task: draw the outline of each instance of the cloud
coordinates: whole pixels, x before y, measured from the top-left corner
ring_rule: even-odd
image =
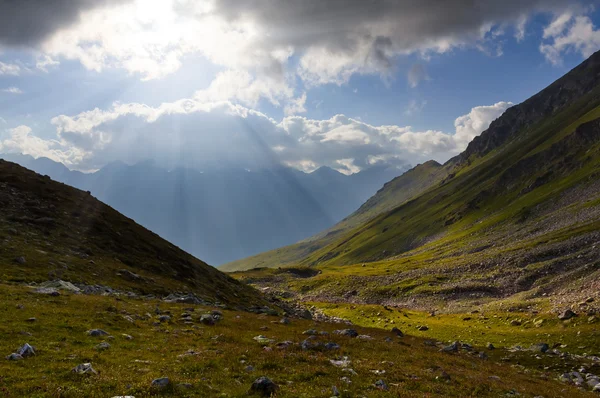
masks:
[[[0,4],[0,46],[35,46],[48,37],[65,28],[79,21],[81,13],[94,8],[114,4],[125,0],[23,0],[15,1],[3,0]]]
[[[23,94],[23,91],[20,89],[16,87],[8,87],[10,88],[2,89],[3,92],[13,94]]]
[[[570,12],[566,12],[557,16],[544,30],[543,35],[544,42],[540,46],[540,50],[544,55],[548,61],[554,64],[561,64],[562,60],[562,54],[570,52],[579,53],[584,57],[588,57],[600,48],[600,30],[597,30],[588,16],[581,15],[577,16]]]
[[[0,61],[0,75],[9,75],[18,76],[20,73],[21,69],[19,65],[13,64],[8,64]]]
[[[404,113],[408,116],[412,116],[422,111],[427,104],[427,101],[425,100],[420,101],[416,100],[411,100],[408,105]]]
[[[46,157],[55,161],[60,162],[68,166],[76,166],[82,161],[85,154],[77,148],[72,146],[68,147],[54,140],[46,140],[32,134],[32,129],[24,124],[17,127],[5,131],[9,136],[0,141],[0,153],[20,153],[37,157]]]
[[[430,79],[423,64],[414,64],[409,70],[407,76],[408,82],[410,87],[413,88],[417,87],[421,81]]]
[[[117,160],[133,164],[150,158],[167,168],[183,166],[200,169],[231,167],[254,169],[283,164],[307,171],[326,165],[348,174],[378,164],[401,167],[433,159],[444,161],[464,150],[470,139],[480,133],[511,104],[506,102],[473,108],[470,113],[456,119],[454,134],[438,131],[416,131],[410,126],[383,125],[375,126],[344,115],[337,115],[325,120],[317,120],[295,115],[286,116],[279,122],[262,113],[228,101],[203,102],[195,98],[182,100],[153,107],[137,103],[115,104],[108,110],[95,109],[72,116],[60,115],[50,121],[56,128],[56,139],[47,140],[34,136],[31,130],[10,130],[10,137],[2,142],[3,148],[58,159],[76,169],[91,170]]]
[[[295,99],[288,102],[284,109],[285,116],[294,115],[306,112],[305,103],[306,103],[307,95],[304,91],[301,96]]]
[[[387,77],[395,67],[397,57],[408,54],[443,53],[459,47],[484,48],[488,43],[488,36],[497,36],[504,26],[521,26],[526,15],[542,12],[559,12],[572,9],[573,5],[560,0],[507,0],[501,3],[495,0],[481,0],[475,8],[470,0],[447,0],[442,8],[437,0],[422,0],[417,4],[410,0],[385,1],[343,0],[307,0],[290,2],[286,0],[210,0],[201,2],[193,0],[117,0],[98,2],[90,0],[38,2],[35,13],[27,18],[20,1],[3,13],[5,20],[11,22],[0,32],[5,44],[37,43],[36,47],[50,56],[78,60],[87,68],[98,71],[108,68],[121,68],[144,79],[160,78],[179,69],[183,58],[190,54],[200,54],[215,64],[234,71],[245,71],[256,75],[283,76],[288,71],[302,79],[307,86],[327,83],[344,84],[353,74],[380,74]]]

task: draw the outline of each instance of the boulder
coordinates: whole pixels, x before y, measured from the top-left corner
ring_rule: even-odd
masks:
[[[76,367],[72,369],[72,372],[79,374],[97,374],[97,371],[93,369],[91,363],[83,363],[76,366]]]
[[[250,392],[254,394],[258,394],[264,397],[269,397],[276,393],[279,388],[277,384],[267,377],[263,376],[255,380],[251,385]]]
[[[572,318],[577,316],[577,314],[572,311],[573,310],[567,309],[558,315],[558,319],[563,320],[568,320]]]
[[[110,334],[105,331],[101,329],[90,329],[92,330],[88,330],[87,333],[89,336],[96,337],[103,336],[107,336]]]
[[[162,377],[160,378],[159,378],[152,380],[151,385],[154,387],[159,388],[163,388],[167,387],[170,383],[170,379],[167,377]]]

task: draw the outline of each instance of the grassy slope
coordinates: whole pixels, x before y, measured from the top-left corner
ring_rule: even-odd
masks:
[[[212,302],[217,301],[229,304],[248,304],[261,302],[259,295],[252,289],[239,283],[210,266],[188,254],[97,200],[87,193],[53,181],[10,162],[0,161],[0,271],[0,280],[19,282],[39,282],[57,278],[87,284],[100,284],[123,290],[131,290],[139,293],[166,294],[173,292],[192,292]],[[118,275],[123,268],[141,276],[142,280],[131,280]],[[24,265],[14,260],[20,257],[26,258]]]
[[[218,268],[224,271],[234,271],[245,270],[260,267],[272,267],[289,266],[297,263],[314,252],[328,245],[345,233],[384,212],[391,210],[421,193],[443,178],[447,174],[447,170],[433,160],[417,166],[389,182],[355,212],[329,229],[312,237],[298,243],[225,264]]]
[[[547,360],[513,358],[509,364],[499,364],[500,359],[508,354],[503,350],[488,351],[491,360],[482,360],[463,352],[456,354],[441,353],[436,347],[425,346],[423,337],[407,336],[389,343],[384,341],[390,332],[358,327],[359,333],[371,335],[375,340],[368,341],[333,335],[317,340],[337,342],[342,348],[337,352],[304,351],[296,345],[283,349],[264,350],[252,337],[261,334],[279,341],[288,340],[298,343],[307,337],[300,333],[310,328],[331,332],[341,326],[294,319],[289,325],[279,324],[278,318],[224,310],[224,320],[214,326],[199,326],[198,317],[211,308],[193,306],[194,325],[185,325],[177,319],[190,305],[168,304],[152,300],[120,299],[105,296],[63,295],[59,297],[39,296],[23,287],[0,284],[0,311],[3,321],[0,325],[0,352],[7,355],[26,342],[36,347],[37,355],[20,361],[0,361],[0,391],[8,396],[49,397],[107,397],[121,395],[137,396],[236,397],[246,396],[252,382],[260,376],[271,377],[280,387],[277,397],[331,397],[331,386],[336,385],[343,396],[410,397],[497,397],[517,393],[523,397],[585,397],[594,395],[555,381],[558,369],[540,370]],[[357,374],[353,375],[331,365],[328,360],[348,355]],[[90,361],[98,375],[78,375],[71,372],[72,367]],[[152,379],[169,376],[172,385],[160,391],[150,386]],[[89,337],[84,331],[101,327],[115,338]],[[157,324],[156,306],[174,316],[171,322]],[[376,390],[372,384],[383,378],[390,388],[387,392]],[[94,346],[105,340],[111,345],[107,351],[97,351]],[[555,366],[570,366],[569,362],[556,357]],[[450,375],[450,382],[439,378],[443,370]],[[343,376],[352,380],[351,385],[339,381]],[[124,318],[125,314],[134,318],[133,324]],[[383,375],[373,374],[373,370],[385,370]],[[190,387],[178,388],[179,383],[189,383]],[[190,349],[199,354],[183,356]],[[37,317],[37,322],[25,322],[30,317]],[[248,365],[254,366],[253,372],[245,370]],[[125,339],[123,334],[132,335],[132,340]]]

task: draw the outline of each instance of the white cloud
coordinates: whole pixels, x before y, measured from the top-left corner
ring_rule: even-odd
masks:
[[[285,116],[295,115],[301,113],[305,113],[306,109],[305,107],[307,96],[306,92],[303,92],[301,96],[295,99],[288,102],[284,109]]]
[[[49,68],[54,67],[60,65],[60,62],[54,59],[47,55],[43,55],[37,59],[36,62],[36,68],[41,71],[47,73],[49,72]]]
[[[15,64],[5,63],[0,61],[0,75],[10,75],[17,76],[20,74],[21,70],[20,66]]]
[[[600,48],[600,30],[597,30],[589,17],[581,15],[577,16],[567,12],[558,16],[544,29],[543,36],[544,41],[540,46],[540,50],[549,61],[554,64],[560,64],[562,61],[562,54],[570,52],[579,53],[584,57],[588,57]]]
[[[408,116],[412,116],[422,111],[427,104],[427,101],[425,100],[420,101],[416,100],[411,100],[408,105],[404,113]]]
[[[300,116],[287,116],[278,122],[257,111],[226,101],[204,102],[196,98],[182,100],[153,107],[142,104],[114,104],[112,108],[105,110],[96,109],[73,116],[61,115],[52,119],[52,124],[56,126],[57,138],[50,144],[51,149],[71,153],[70,163],[76,154],[80,157],[77,167],[86,170],[98,168],[107,163],[116,160],[134,163],[150,158],[167,167],[185,166],[203,169],[213,167],[236,167],[254,169],[283,163],[304,170],[312,170],[321,166],[328,166],[349,174],[375,164],[385,164],[401,166],[419,163],[433,158],[439,161],[444,161],[462,151],[471,139],[482,131],[511,104],[505,102],[473,108],[470,113],[456,119],[454,134],[437,131],[415,131],[409,126],[384,125],[374,126],[354,118],[338,115],[326,120],[315,120]]]
[[[5,89],[2,89],[3,92],[13,94],[23,94],[23,91],[20,89],[16,87],[9,87]]]
[[[0,140],[0,152],[5,153],[20,153],[32,156],[36,158],[41,157],[46,157],[52,160],[63,163],[68,166],[77,166],[82,162],[85,155],[83,151],[73,146],[64,145],[55,140],[46,140],[32,134],[32,130],[29,126],[23,125],[6,130],[9,136],[7,138]]]
[[[417,87],[421,81],[430,79],[425,68],[423,64],[414,64],[409,70],[407,76],[408,82],[411,88]]]

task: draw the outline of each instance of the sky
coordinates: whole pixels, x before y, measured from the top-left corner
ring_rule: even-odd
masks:
[[[432,159],[443,162],[465,149],[467,144],[510,106],[521,102],[553,82],[600,48],[598,1],[532,0],[445,0],[307,0],[292,2],[285,0],[0,0],[0,153],[22,153],[62,162],[73,170],[94,171],[115,160],[131,164],[150,159],[167,168],[190,167],[202,170],[231,167],[253,169],[281,164],[309,172],[325,165],[349,174],[377,165],[405,168]]]

